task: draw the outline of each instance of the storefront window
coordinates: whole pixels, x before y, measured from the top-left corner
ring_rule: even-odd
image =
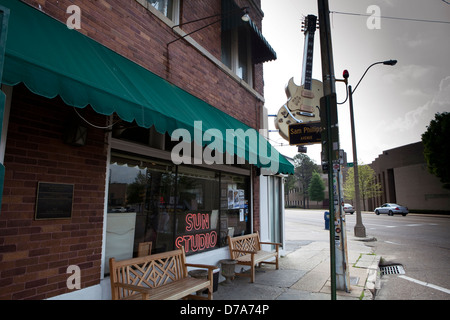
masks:
[[[219,228],[218,224],[219,212],[219,177],[221,176],[213,171],[208,171],[190,167],[178,166],[177,183],[177,199],[176,232],[175,247],[184,247],[187,254],[202,252],[216,248],[219,244],[218,240]]]
[[[107,257],[117,256],[117,246],[112,243],[117,241],[124,251],[128,251],[129,257],[136,256],[139,243],[152,241],[152,253],[164,252],[183,246],[187,255],[203,252],[227,245],[227,236],[237,236],[250,232],[249,195],[249,177],[227,174],[217,171],[200,169],[192,166],[177,166],[169,162],[153,160],[113,153],[110,168],[107,227]],[[108,227],[117,216],[121,219],[119,229],[113,230]],[[124,219],[128,216],[133,228],[124,228]],[[123,233],[135,229],[124,241]],[[126,247],[126,241],[132,242]]]
[[[136,159],[113,157],[110,169],[110,179],[108,203],[108,213],[120,213],[135,212],[135,221],[133,251],[134,255],[136,255],[139,243],[152,241],[153,252],[161,252],[173,249],[173,241],[174,231],[172,226],[175,220],[175,212],[174,208],[175,200],[175,180],[176,176],[175,167],[169,164],[154,162],[148,162]]]
[[[250,220],[249,201],[250,197],[249,192],[249,181],[248,177],[225,174],[221,174],[221,203],[220,226],[221,234],[220,241],[223,246],[227,245],[227,236],[231,236],[231,237],[243,235],[250,232]]]

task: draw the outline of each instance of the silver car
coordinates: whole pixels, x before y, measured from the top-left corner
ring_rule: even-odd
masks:
[[[374,212],[378,215],[382,213],[386,213],[390,216],[392,216],[395,214],[401,214],[405,216],[409,213],[408,208],[394,203],[386,203],[379,207],[375,208]]]
[[[345,213],[349,213],[352,214],[356,211],[355,210],[351,204],[345,203],[344,204],[343,208]]]

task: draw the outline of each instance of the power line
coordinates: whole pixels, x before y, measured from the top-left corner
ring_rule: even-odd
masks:
[[[430,20],[425,19],[407,18],[397,17],[383,16],[379,16],[379,18],[397,20],[409,21],[420,22],[439,23],[446,24],[450,24],[450,21]],[[336,11],[330,11],[330,13],[340,14],[345,15],[360,16],[367,17],[371,17],[374,15],[370,14],[355,13]]]

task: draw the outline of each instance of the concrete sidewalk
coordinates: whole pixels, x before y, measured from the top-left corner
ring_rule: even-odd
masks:
[[[276,271],[273,265],[264,265],[257,269],[255,283],[249,283],[249,277],[236,277],[231,284],[220,283],[218,289],[214,294],[214,300],[331,300],[330,263],[330,254],[329,241],[324,241],[323,235],[328,236],[328,231],[321,229],[313,230],[309,226],[307,231],[317,233],[317,240],[287,240],[285,253],[280,259],[280,269]],[[347,230],[347,240],[350,280],[350,293],[337,290],[337,300],[369,300],[373,298],[371,291],[376,287],[379,257],[375,255],[370,247],[366,245],[371,239],[354,238]]]

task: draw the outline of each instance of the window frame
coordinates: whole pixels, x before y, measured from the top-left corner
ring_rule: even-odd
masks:
[[[166,16],[165,14],[157,9],[151,4],[149,0],[134,0],[137,2],[147,9],[147,10],[151,12],[166,23],[167,24],[173,24],[175,25],[179,23],[180,19],[180,0],[167,0],[172,2],[172,13],[171,17]]]
[[[240,79],[245,82],[251,87],[253,87],[253,83],[254,65],[252,59],[251,45],[251,40],[249,30],[245,28],[234,28],[227,31],[222,31],[222,58],[221,56],[222,63],[231,69],[232,72]],[[241,42],[245,43],[246,47],[245,49],[246,51],[245,64],[247,71],[245,75],[240,75],[239,70],[241,61],[240,56],[241,54],[239,44]],[[225,60],[224,52],[229,53],[230,65],[228,65]],[[230,37],[229,44],[225,41],[226,37]],[[230,48],[224,47],[224,46],[230,45]],[[240,39],[240,37],[244,37],[244,39]]]

